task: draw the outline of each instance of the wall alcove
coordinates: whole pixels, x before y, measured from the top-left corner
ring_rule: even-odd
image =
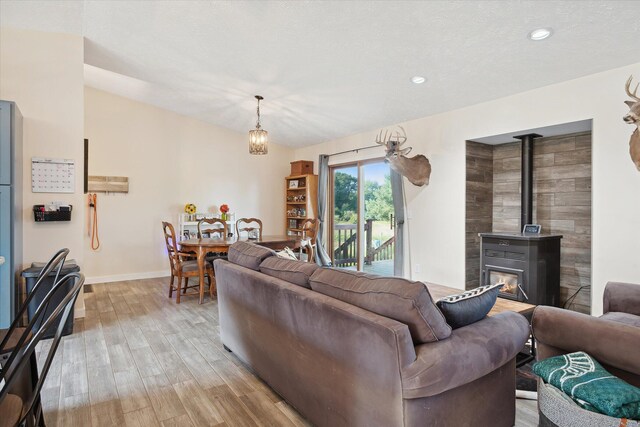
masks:
[[[591,313],[591,286],[592,172],[592,153],[591,120],[577,122],[521,131],[470,140],[466,142],[466,288],[471,289],[480,285],[480,232],[520,232],[521,143],[512,136],[530,133],[537,133],[543,136],[534,141],[533,194],[533,222],[542,225],[542,234],[562,234],[561,249],[560,305],[579,312]]]

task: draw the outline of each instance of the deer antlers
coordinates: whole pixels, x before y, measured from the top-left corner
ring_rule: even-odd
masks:
[[[388,143],[392,143],[399,146],[405,143],[407,139],[405,131],[403,127],[399,126],[398,127],[402,132],[402,136],[399,131],[395,131],[395,133],[392,131],[390,132],[386,129],[381,130],[377,136],[375,142],[380,145],[387,145]],[[384,135],[382,134],[384,130]]]
[[[632,74],[627,81],[625,87],[626,92],[628,96],[636,101],[640,101],[640,97],[638,97],[637,92],[640,85],[640,83],[637,84],[633,93],[630,90],[630,86],[633,78]]]
[[[412,146],[401,150],[400,148],[407,140],[406,132],[403,127],[399,126],[400,131],[390,132],[385,129],[380,131],[376,138],[375,142],[386,147],[387,155],[404,156],[411,152]]]

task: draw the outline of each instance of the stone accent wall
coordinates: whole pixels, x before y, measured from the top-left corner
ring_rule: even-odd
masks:
[[[534,207],[533,222],[541,225],[544,234],[560,234],[564,236],[561,242],[561,299],[562,303],[582,286],[591,285],[591,132],[536,139],[534,143]],[[492,223],[494,232],[511,232],[520,231],[520,187],[521,155],[520,142],[493,146],[493,216]],[[590,313],[590,289],[583,289],[575,299],[570,308],[577,311]]]
[[[471,289],[479,286],[480,268],[480,240],[477,233],[492,230],[493,171],[493,146],[467,141],[466,146],[466,163],[467,167],[466,190],[466,289]]]

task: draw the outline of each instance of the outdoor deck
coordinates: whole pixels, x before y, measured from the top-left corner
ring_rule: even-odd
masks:
[[[385,276],[393,276],[394,269],[393,260],[384,260],[380,261],[373,261],[371,265],[364,265],[364,272],[371,274],[375,274]],[[351,270],[356,270],[356,266],[352,266],[343,268]]]

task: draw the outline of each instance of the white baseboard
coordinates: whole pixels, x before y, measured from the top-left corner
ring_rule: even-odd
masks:
[[[137,273],[123,274],[117,275],[101,276],[87,277],[84,284],[94,284],[114,282],[133,280],[154,278],[165,277],[170,276],[170,270],[160,270],[162,271],[157,271]]]

